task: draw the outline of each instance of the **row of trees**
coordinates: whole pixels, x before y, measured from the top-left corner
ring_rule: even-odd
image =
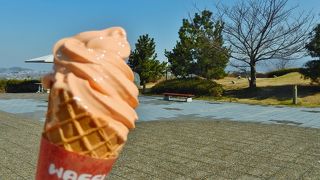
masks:
[[[218,5],[218,13],[217,17],[213,17],[211,12],[207,10],[195,14],[193,18],[183,19],[181,28],[179,30],[179,39],[176,43],[175,47],[170,51],[165,50],[165,55],[168,59],[169,64],[163,63],[156,59],[155,46],[154,39],[146,35],[140,36],[136,45],[136,49],[132,52],[129,60],[129,64],[140,76],[141,81],[143,86],[147,82],[159,78],[165,71],[167,67],[175,76],[183,78],[193,74],[209,79],[216,79],[221,78],[225,75],[224,70],[231,58],[231,65],[240,69],[244,69],[250,72],[249,84],[251,89],[256,87],[256,68],[259,63],[277,60],[289,61],[298,59],[306,55],[306,47],[312,57],[320,57],[319,47],[320,41],[315,35],[319,36],[320,26],[317,27],[311,35],[311,42],[310,39],[310,32],[313,25],[313,19],[311,15],[307,14],[302,14],[296,15],[296,8],[286,8],[287,0],[243,0],[230,7]],[[318,63],[310,63],[305,66],[314,66]]]
[[[171,73],[177,77],[185,78],[193,74],[209,79],[217,79],[225,76],[224,70],[229,60],[229,49],[223,46],[224,44],[222,33],[224,23],[221,21],[214,22],[212,18],[212,12],[206,10],[201,12],[201,14],[196,13],[193,20],[183,19],[183,24],[179,31],[179,41],[176,42],[176,46],[170,51],[165,50],[165,55],[168,59],[170,65],[168,65],[164,62],[160,63],[155,52],[155,43],[153,38],[150,38],[148,34],[140,36],[135,46],[135,50],[132,51],[128,62],[130,67],[139,74],[141,83],[141,84],[145,90],[145,83],[158,79],[163,75],[165,71],[169,69]]]

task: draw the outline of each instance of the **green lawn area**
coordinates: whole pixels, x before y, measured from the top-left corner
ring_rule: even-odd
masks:
[[[223,96],[218,98],[214,97],[197,97],[196,99],[210,100],[214,100],[232,102],[236,102],[250,104],[273,105],[288,105],[293,106],[292,102],[293,90],[293,85],[298,85],[298,105],[294,106],[320,107],[320,86],[314,86],[310,84],[310,80],[305,80],[300,73],[294,72],[285,75],[273,78],[257,78],[257,89],[253,90],[248,90],[248,80],[245,78],[238,79],[234,77],[226,77],[223,79],[217,80],[216,82],[223,85],[225,92]],[[147,89],[152,87],[157,83],[147,83]],[[232,83],[234,80],[235,84]]]
[[[253,90],[248,90],[248,80],[245,78],[239,79],[231,77],[227,77],[216,82],[221,83],[226,91],[223,97],[218,98],[218,100],[224,101],[228,101],[253,104],[274,105],[292,105],[293,85],[298,85],[298,105],[311,107],[316,106],[320,106],[320,86],[314,86],[310,85],[310,80],[304,80],[300,73],[294,72],[279,77],[271,78],[257,78],[257,89]],[[209,97],[202,97],[202,99],[213,99]],[[235,84],[232,83],[234,80]],[[217,98],[213,98],[216,100]]]

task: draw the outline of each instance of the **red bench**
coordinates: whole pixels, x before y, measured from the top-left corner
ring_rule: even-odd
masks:
[[[188,94],[174,93],[163,93],[164,97],[164,100],[168,100],[169,102],[171,96],[172,97],[184,97],[186,100],[186,102],[192,102],[192,97],[194,97],[194,95],[192,94]]]

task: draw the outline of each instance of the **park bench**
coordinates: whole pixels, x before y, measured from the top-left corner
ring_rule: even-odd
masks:
[[[169,102],[171,96],[172,97],[181,97],[186,99],[186,102],[192,102],[192,97],[194,97],[194,95],[190,94],[173,93],[163,93],[164,97],[164,100],[168,100]]]

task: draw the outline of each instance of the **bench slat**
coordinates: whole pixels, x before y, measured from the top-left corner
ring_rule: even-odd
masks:
[[[163,93],[163,95],[168,96],[173,96],[186,97],[194,97],[194,95],[192,94],[188,94],[174,93]]]

